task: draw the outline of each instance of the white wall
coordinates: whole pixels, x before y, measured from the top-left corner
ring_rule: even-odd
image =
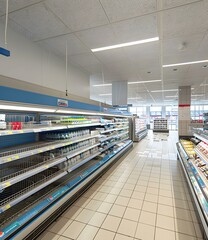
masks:
[[[13,78],[24,81],[36,84],[57,90],[65,92],[66,87],[65,61],[63,60],[52,53],[44,49],[36,43],[33,42],[22,35],[13,30],[14,29],[8,28],[8,44],[7,48],[11,51],[11,57],[5,57],[0,54],[0,75]],[[68,93],[88,98],[90,98],[90,87],[89,85],[90,77],[88,73],[74,66],[70,65],[68,68]],[[4,26],[0,22],[0,47],[5,47],[4,42]]]

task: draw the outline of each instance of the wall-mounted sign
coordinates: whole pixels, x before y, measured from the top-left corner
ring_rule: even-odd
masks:
[[[57,101],[57,105],[60,107],[68,107],[68,100],[62,99],[58,99]]]

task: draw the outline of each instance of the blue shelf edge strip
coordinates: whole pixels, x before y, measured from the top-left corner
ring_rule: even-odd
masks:
[[[0,47],[0,55],[7,56],[5,57],[10,57],[10,51],[4,48]]]
[[[47,207],[51,204],[51,208],[55,203],[52,202],[55,202],[58,198],[62,198],[67,194],[77,185],[81,182],[88,177],[99,168],[107,162],[119,152],[132,142],[131,140],[128,140],[124,145],[111,153],[111,154],[107,155],[100,161],[88,169],[83,173],[79,176],[73,180],[69,182],[58,190],[42,201],[37,205],[34,207],[29,211],[20,217],[14,222],[9,225],[3,229],[0,230],[0,239],[3,240],[7,238],[8,237],[31,219],[37,215]],[[15,238],[18,234],[18,233],[13,237],[9,239],[15,239]]]

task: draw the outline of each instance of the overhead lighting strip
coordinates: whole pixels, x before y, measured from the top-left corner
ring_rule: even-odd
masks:
[[[112,86],[112,84],[110,83],[108,84],[96,84],[91,86],[96,87],[108,86]]]
[[[187,62],[179,63],[171,64],[163,65],[163,68],[170,67],[179,66],[188,65],[202,63],[208,62],[208,60],[199,60],[201,61],[197,61]]]
[[[154,93],[167,92],[179,91],[177,90],[179,89],[169,89],[165,90],[153,90],[150,92]]]
[[[144,81],[132,82],[128,82],[129,85],[134,84],[142,84],[145,83],[143,84],[147,83],[160,82],[163,80],[146,80],[148,81]]]
[[[131,46],[147,43],[152,42],[159,41],[159,37],[153,37],[155,38],[151,38],[137,41],[130,42],[119,44],[103,47],[99,48],[91,49],[92,52],[96,52],[108,50],[119,48]]]

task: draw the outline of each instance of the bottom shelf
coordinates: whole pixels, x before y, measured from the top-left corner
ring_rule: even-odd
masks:
[[[90,181],[102,172],[104,169],[129,148],[133,145],[131,140],[122,141],[118,146],[114,147],[108,155],[103,154],[87,162],[80,167],[64,176],[58,180],[49,185],[35,194],[32,195],[24,201],[19,203],[15,209],[11,208],[4,213],[3,219],[1,219],[0,239],[4,240],[7,239],[34,239],[29,236],[34,229],[54,213],[54,211],[58,211],[58,209],[63,203],[68,201],[79,189],[79,188],[83,187]]]
[[[153,129],[153,132],[158,132],[169,133],[169,129]]]

